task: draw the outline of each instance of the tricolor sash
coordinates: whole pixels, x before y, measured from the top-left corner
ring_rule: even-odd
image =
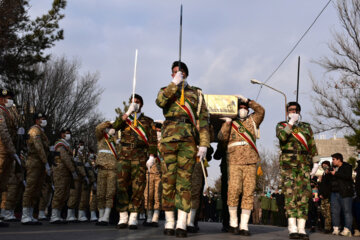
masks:
[[[161,160],[162,162],[161,151],[160,153],[159,149],[157,149],[157,154],[156,158],[160,164]]]
[[[181,105],[179,101],[175,101],[176,104],[188,115],[190,120],[196,128],[196,120],[195,115],[190,102],[186,97],[185,99],[185,104],[183,105]]]
[[[104,133],[105,142],[106,142],[110,150],[116,159],[118,159],[118,154],[117,156],[115,145],[113,141],[112,140],[110,135],[106,133]]]
[[[309,150],[309,149],[306,138],[305,137],[300,131],[299,128],[293,128],[292,134],[307,150],[308,152]],[[285,127],[288,125],[285,123],[280,123]]]
[[[236,120],[232,122],[232,127],[236,133],[238,133],[253,149],[258,153],[257,147],[256,146],[256,142],[254,137],[251,133],[240,121]]]
[[[0,104],[0,109],[4,111],[8,116],[10,115],[9,111],[4,107],[1,105]]]
[[[70,146],[65,140],[61,139],[57,141],[54,146],[55,150],[59,147],[62,146],[68,151],[71,153]]]
[[[148,136],[147,138],[146,132],[144,127],[140,121],[137,121],[137,126],[136,128],[133,124],[134,119],[133,116],[130,115],[126,120],[126,122],[129,126],[132,129],[140,136],[147,145],[149,145],[148,140]]]

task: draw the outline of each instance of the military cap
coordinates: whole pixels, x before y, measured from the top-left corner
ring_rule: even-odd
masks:
[[[61,128],[60,134],[65,133],[68,131],[71,133],[71,132],[70,128],[63,128],[62,130]]]
[[[189,72],[187,67],[186,64],[180,61],[174,61],[172,65],[171,70],[175,67],[179,66],[180,64],[180,71],[182,71],[188,76],[189,76]]]
[[[38,112],[34,114],[33,117],[34,120],[42,118],[46,118],[46,115],[45,114],[41,112]]]
[[[1,90],[0,88],[1,94],[0,92],[0,97],[5,97],[10,96],[12,98],[14,97],[14,93],[11,91],[4,88],[2,88]]]
[[[287,109],[291,106],[296,106],[296,111],[299,112],[301,111],[301,107],[299,103],[297,102],[289,102],[286,107],[287,112],[289,110]]]

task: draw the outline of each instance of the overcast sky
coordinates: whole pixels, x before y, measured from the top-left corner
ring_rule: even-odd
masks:
[[[210,0],[100,0],[69,0],[65,12],[65,17],[60,24],[64,31],[65,39],[57,43],[50,51],[54,56],[65,56],[71,59],[75,58],[81,62],[81,72],[100,73],[100,86],[105,89],[99,105],[99,110],[105,118],[112,120],[116,116],[114,109],[122,105],[122,101],[128,99],[132,91],[132,83],[134,64],[135,48],[139,49],[136,92],[143,96],[145,102],[143,112],[154,119],[163,119],[161,109],[156,106],[155,101],[159,89],[171,82],[170,67],[173,61],[178,59],[179,21],[180,4],[183,3],[183,36],[182,59],[189,67],[189,84],[202,88],[205,94],[240,94],[255,100],[259,87],[250,83],[251,77],[263,81],[273,72],[317,16],[328,0],[249,0],[245,1],[233,0],[220,1]],[[327,45],[332,39],[332,32],[341,28],[332,2],[324,12],[294,52],[267,84],[287,93],[288,100],[295,100],[297,69],[297,57],[301,56],[300,91],[299,101],[303,109],[302,113],[304,121],[309,121],[313,104],[310,99],[311,89],[310,71],[318,80],[326,77],[323,69],[313,62],[323,56],[331,55]],[[258,142],[259,148],[273,149],[276,141],[275,132],[275,124],[284,119],[284,99],[280,94],[264,87],[258,101],[266,110],[265,120],[261,126],[261,138]],[[31,0],[31,16],[39,16],[51,7],[51,0]],[[210,183],[219,176],[218,162],[212,161],[210,169]]]

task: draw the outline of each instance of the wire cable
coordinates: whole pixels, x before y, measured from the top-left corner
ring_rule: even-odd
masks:
[[[267,83],[273,76],[287,59],[292,53],[296,48],[302,40],[310,30],[317,20],[321,15],[330,3],[333,0],[329,0],[327,3],[320,12],[312,23],[304,33],[291,50],[282,61],[278,66],[270,75],[265,81],[264,83]],[[258,98],[261,92],[263,85],[261,85],[257,95],[256,100],[258,100]]]

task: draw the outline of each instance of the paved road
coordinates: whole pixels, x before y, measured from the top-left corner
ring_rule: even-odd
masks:
[[[140,226],[138,230],[130,230],[126,229],[120,230],[115,229],[115,226],[110,226],[104,227],[96,226],[92,223],[81,223],[61,225],[52,225],[46,222],[41,226],[24,226],[19,223],[11,223],[10,228],[0,228],[0,240],[23,240],[28,239],[35,240],[39,239],[50,240],[95,240],[130,239],[175,239],[175,237],[170,237],[162,235],[163,227],[163,223],[161,223],[159,228],[152,228]],[[288,239],[287,230],[286,228],[280,227],[257,225],[250,225],[249,229],[252,233],[252,237],[245,237],[221,232],[221,223],[209,223],[199,222],[200,232],[196,234],[189,234],[187,239],[208,240],[234,239],[273,240]],[[345,237],[327,235],[320,233],[315,233],[310,235],[310,238],[315,240],[346,239]]]

